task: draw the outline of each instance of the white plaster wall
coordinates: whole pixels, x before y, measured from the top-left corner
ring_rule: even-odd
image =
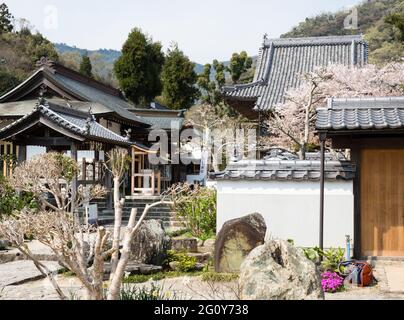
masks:
[[[219,231],[225,221],[256,212],[262,214],[266,221],[268,229],[267,238],[293,239],[296,246],[309,247],[319,246],[319,182],[300,181],[250,181],[242,180],[238,181],[218,180],[217,185],[217,223]],[[353,240],[353,181],[332,181],[326,182],[325,191],[324,243],[324,247],[340,247],[345,248],[345,235],[350,235]]]

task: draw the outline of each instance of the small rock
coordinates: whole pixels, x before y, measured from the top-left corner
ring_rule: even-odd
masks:
[[[324,299],[324,294],[321,287],[321,278],[320,273],[315,264],[304,256],[301,250],[291,245],[287,241],[281,240],[272,240],[256,248],[247,256],[241,267],[239,282],[241,293],[241,298],[245,300],[309,300]]]
[[[179,268],[179,262],[177,261],[171,261],[169,264],[170,269],[174,271],[177,271]]]
[[[211,253],[207,252],[208,253],[189,253],[186,255],[196,258],[197,262],[202,263],[207,263],[211,257],[212,256]]]
[[[195,238],[191,238],[177,237],[171,239],[171,249],[177,251],[197,252],[198,250],[198,240]]]
[[[197,271],[202,271],[204,269],[205,265],[206,264],[201,263],[197,262],[199,263],[196,263],[194,270]]]
[[[12,245],[11,244],[9,241],[0,239],[0,250],[5,250]]]
[[[203,247],[204,252],[211,251],[209,252],[213,252],[214,251],[215,243],[216,239],[206,239],[208,240],[204,241],[203,245],[200,246]]]
[[[267,228],[263,216],[257,213],[227,221],[223,226],[217,236],[215,243],[214,263],[216,272],[229,273],[237,272],[240,270],[240,266],[246,256],[256,247],[264,243]]]
[[[125,273],[129,274],[130,275],[135,275],[139,274],[148,275],[160,272],[162,271],[162,267],[161,266],[151,265],[141,264],[131,261],[130,261],[125,269]],[[111,271],[111,267],[110,263],[105,263],[104,266],[104,279],[108,281]]]

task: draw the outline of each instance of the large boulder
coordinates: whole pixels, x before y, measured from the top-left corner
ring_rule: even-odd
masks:
[[[170,237],[166,235],[163,225],[161,220],[145,220],[141,225],[131,244],[131,251],[130,260],[140,263],[145,264],[162,265],[166,257],[167,251],[170,247]]]
[[[227,221],[223,226],[217,236],[215,244],[214,263],[216,272],[224,272],[224,273],[239,272],[241,264],[247,255],[256,247],[264,243],[266,231],[267,228],[263,217],[259,213],[255,213],[243,217]]]
[[[272,240],[256,248],[251,252],[242,264],[239,281],[241,292],[241,298],[245,300],[307,300],[324,299],[324,294],[321,287],[321,278],[320,273],[315,264],[304,256],[301,250],[282,240]]]

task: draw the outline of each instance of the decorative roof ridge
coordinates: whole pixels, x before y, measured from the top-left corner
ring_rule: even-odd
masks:
[[[354,41],[361,43],[368,43],[364,39],[362,35],[348,35],[344,36],[333,36],[311,37],[285,38],[280,38],[264,39],[264,47],[269,47],[273,44],[275,47],[284,46],[300,46],[319,45],[342,44],[350,44]]]
[[[36,70],[25,80],[18,85],[7,92],[6,92],[1,96],[0,97],[0,103],[8,96],[16,91],[25,85],[39,74],[45,70],[45,67],[40,67],[40,68]]]
[[[262,79],[249,83],[241,84],[227,85],[229,86],[223,86],[222,91],[225,92],[229,92],[234,91],[239,89],[243,89],[252,87],[263,84],[266,82]]]
[[[152,113],[153,112],[163,114],[171,114],[176,115],[180,117],[183,117],[183,113],[187,111],[186,109],[173,110],[171,109],[166,110],[160,109],[154,109],[141,108],[137,109],[126,109],[129,111],[135,114],[136,114],[136,112],[142,113],[143,112],[148,112]],[[140,115],[143,116],[145,115]]]
[[[404,96],[394,96],[390,97],[366,97],[332,98],[327,98],[327,107],[318,108],[318,110],[325,110],[356,109],[371,109],[375,108],[392,109],[400,109],[404,108]],[[390,105],[393,103],[395,105]]]
[[[261,159],[263,160],[246,160],[234,161],[229,163],[229,166],[234,166],[241,165],[239,166],[245,165],[243,166],[250,165],[262,165],[273,164],[296,165],[300,165],[304,164],[309,165],[315,164],[316,165],[320,165],[322,161],[318,160],[303,160],[299,159],[293,160],[287,160],[269,159],[265,159],[267,160]],[[348,160],[328,160],[327,159],[326,164],[333,165],[340,164],[345,165],[349,165],[352,163]]]
[[[49,107],[43,104],[39,104],[35,109],[39,111],[42,114],[49,118],[53,119],[57,118],[61,125],[68,128],[73,131],[81,134],[84,135],[86,134],[86,130],[84,130],[76,125],[66,120],[60,115]]]

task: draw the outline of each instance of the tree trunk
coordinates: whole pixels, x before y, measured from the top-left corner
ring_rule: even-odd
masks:
[[[131,245],[136,229],[134,230],[135,226],[137,210],[134,208],[132,208],[130,217],[125,233],[122,252],[114,273],[111,273],[110,283],[108,295],[107,300],[117,300],[119,299],[122,281],[126,267],[128,263],[130,255]]]
[[[119,253],[120,239],[122,220],[122,213],[125,200],[124,198],[120,199],[120,194],[119,189],[120,185],[120,181],[119,177],[114,177],[113,182],[114,180],[114,217],[115,215],[114,224],[114,228],[112,248],[114,249],[111,259],[111,269],[110,280],[111,280],[116,269],[118,263],[119,257]]]

